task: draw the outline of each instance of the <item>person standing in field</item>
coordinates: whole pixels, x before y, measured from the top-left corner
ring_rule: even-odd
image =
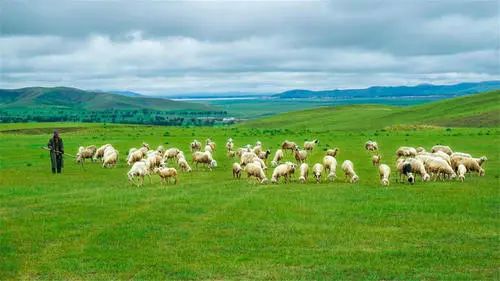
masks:
[[[57,130],[55,130],[53,134],[52,138],[50,138],[48,143],[48,147],[50,150],[52,173],[61,173],[61,171],[63,167],[63,161],[64,147],[62,139],[61,139]]]

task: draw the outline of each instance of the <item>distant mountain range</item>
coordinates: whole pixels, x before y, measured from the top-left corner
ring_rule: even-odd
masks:
[[[449,97],[458,96],[493,90],[500,89],[500,81],[484,81],[486,82],[468,83],[462,83],[451,85],[441,85],[423,84],[415,86],[376,86],[363,89],[340,89],[332,90],[316,91],[296,89],[273,95],[272,98],[287,99],[310,98],[328,98],[332,99],[337,98],[366,98],[387,97],[436,96]]]
[[[192,103],[179,101],[175,101],[163,98],[145,97],[137,93],[122,91],[113,93],[97,91],[87,91],[79,89],[67,87],[27,87],[29,88],[11,89],[0,89],[0,109],[4,108],[39,108],[47,108],[74,109],[92,111],[100,111],[108,109],[125,110],[140,110],[144,109],[166,111],[176,111],[187,110],[198,111],[211,110],[210,106],[198,103]]]

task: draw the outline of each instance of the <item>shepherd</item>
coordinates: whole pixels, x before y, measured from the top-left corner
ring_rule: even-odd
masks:
[[[57,171],[57,173],[61,173],[61,171],[63,167],[63,159],[64,149],[63,140],[61,139],[57,130],[55,130],[53,134],[52,138],[50,138],[48,143],[48,147],[50,151],[51,163],[52,172],[54,175]]]

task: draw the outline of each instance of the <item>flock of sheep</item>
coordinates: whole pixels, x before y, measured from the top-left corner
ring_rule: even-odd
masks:
[[[435,145],[428,153],[424,148],[400,147],[396,152],[397,160],[395,166],[398,172],[400,182],[404,176],[409,183],[414,184],[416,174],[424,181],[442,179],[455,179],[464,180],[467,172],[476,172],[482,177],[485,173],[482,165],[488,159],[484,156],[475,159],[469,153],[453,152],[449,146]],[[310,170],[315,182],[321,182],[324,178],[329,181],[334,181],[336,177],[338,148],[330,149],[326,151],[321,163],[312,164],[312,170],[306,162],[308,157],[320,141],[316,140],[306,141],[301,150],[296,143],[286,140],[281,144],[281,148],[276,150],[270,163],[273,168],[270,181],[277,184],[282,177],[285,182],[289,182],[297,169],[299,173],[298,180],[302,183],[308,182]],[[162,183],[172,180],[177,184],[178,176],[177,168],[167,167],[168,161],[174,161],[182,172],[191,172],[192,170],[183,152],[177,148],[165,149],[162,145],[152,151],[147,143],[143,143],[140,148],[131,148],[126,156],[127,164],[131,167],[127,175],[130,182],[139,185],[143,185],[145,175],[151,180],[151,174],[158,174]],[[254,146],[248,145],[236,149],[233,139],[229,138],[225,146],[228,158],[239,158],[238,162],[232,163],[232,177],[240,180],[242,173],[246,173],[249,178],[253,177],[261,183],[269,182],[266,172],[268,168],[266,164],[271,153],[270,149],[264,149],[262,143],[258,140]],[[84,159],[101,160],[103,167],[114,167],[117,163],[119,153],[110,143],[97,148],[96,146],[80,147],[76,156],[76,162],[83,163]],[[192,156],[191,163],[196,166],[205,164],[210,171],[217,166],[217,161],[213,159],[213,153],[216,149],[216,144],[211,139],[207,139],[203,148],[201,142],[194,140],[190,145]],[[387,186],[390,182],[391,168],[386,164],[380,163],[382,158],[378,151],[378,144],[372,140],[365,143],[365,149],[372,153],[372,165],[378,167],[381,185]],[[360,180],[355,171],[353,161],[345,160],[340,166],[347,182],[354,183]],[[297,162],[284,161],[286,152],[292,154]]]

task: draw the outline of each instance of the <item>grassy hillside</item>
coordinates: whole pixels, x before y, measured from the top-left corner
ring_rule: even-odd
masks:
[[[333,107],[327,107],[286,113],[245,123],[240,127],[255,127],[299,129],[328,130],[356,130],[379,129],[396,124],[401,125],[428,125],[462,127],[497,127],[500,122],[500,91],[493,91],[484,93],[461,97],[420,105],[405,107],[397,107],[378,105],[353,105]]]
[[[64,87],[45,88],[43,87],[32,87],[12,90],[0,89],[0,108],[45,108],[50,107],[59,108],[82,109],[92,111],[96,111],[109,109],[124,110],[140,110],[144,109],[168,111],[187,110],[210,110],[209,106],[201,104],[192,103],[155,98],[137,97],[131,97],[109,93],[85,91],[79,89]]]

